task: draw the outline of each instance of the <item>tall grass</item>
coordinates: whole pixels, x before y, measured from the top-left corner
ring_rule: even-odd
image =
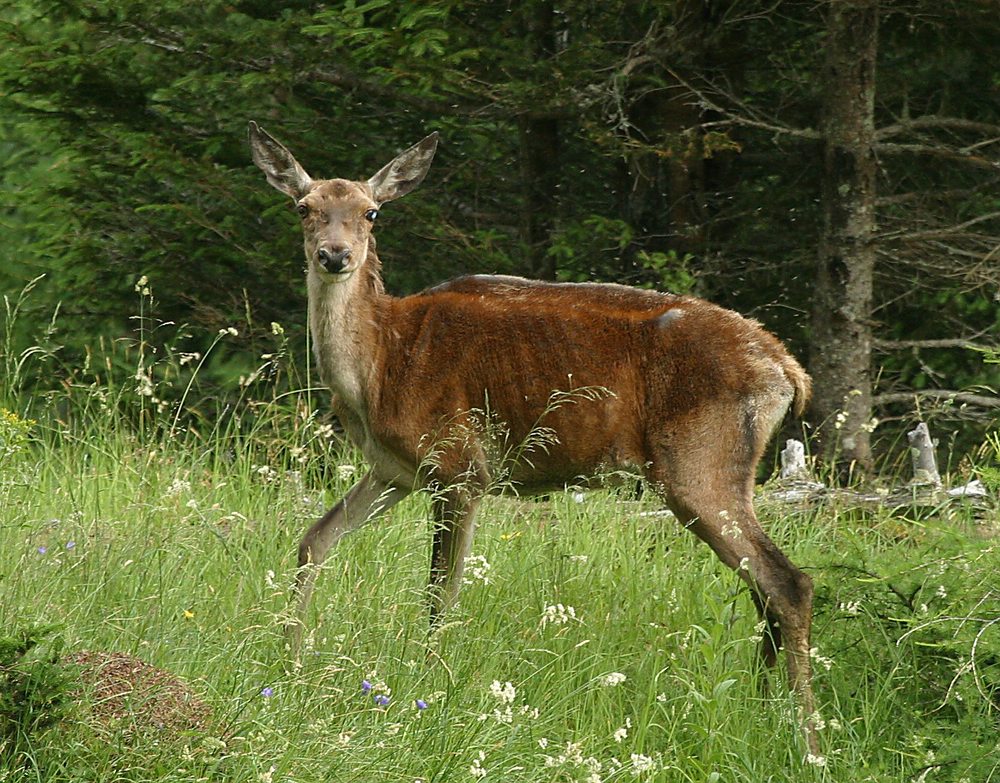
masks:
[[[0,761],[0,780],[185,781],[700,781],[1000,781],[1000,559],[994,537],[997,515],[867,512],[833,508],[760,508],[762,521],[782,547],[816,579],[816,689],[822,717],[822,757],[808,757],[780,671],[767,677],[756,667],[757,617],[738,579],[669,519],[641,513],[657,509],[649,492],[640,502],[609,492],[556,494],[546,503],[502,497],[486,500],[461,601],[434,633],[426,626],[425,589],[429,563],[429,503],[418,494],[340,544],[323,568],[302,654],[293,658],[282,640],[298,539],[320,510],[344,493],[361,467],[352,451],[341,449],[305,396],[284,386],[237,384],[211,414],[193,371],[209,358],[183,364],[161,352],[132,371],[72,382],[60,393],[18,405],[1,426],[9,447],[0,458],[0,628],[58,623],[66,649],[126,652],[181,676],[212,706],[212,729],[174,736],[100,734],[83,721],[65,721],[32,738],[17,760]]]

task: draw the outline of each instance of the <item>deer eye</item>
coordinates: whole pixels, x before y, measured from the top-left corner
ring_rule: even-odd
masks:
[[[304,203],[300,203],[296,205],[296,209],[299,215],[304,218],[308,215],[309,211],[309,207]]]
[[[370,222],[374,222],[378,215],[378,210],[373,208],[368,210],[364,213],[364,217]]]

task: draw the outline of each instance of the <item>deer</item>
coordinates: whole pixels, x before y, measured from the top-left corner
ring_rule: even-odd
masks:
[[[817,750],[810,662],[813,587],[811,578],[793,564],[760,527],[752,502],[756,470],[767,444],[789,410],[801,416],[811,393],[811,378],[776,337],[755,321],[699,298],[613,284],[544,282],[504,275],[468,274],[408,296],[394,297],[384,287],[373,229],[382,206],[411,193],[425,178],[439,142],[435,132],[401,153],[366,180],[313,179],[281,143],[251,120],[248,135],[253,160],[273,187],[292,199],[301,219],[306,265],[309,331],[320,377],[331,392],[331,409],[370,467],[345,496],[306,531],[299,548],[295,591],[299,611],[290,633],[300,634],[318,568],[342,536],[376,519],[416,489],[430,491],[433,521],[428,594],[432,623],[455,602],[473,539],[477,509],[486,495],[506,489],[521,495],[542,494],[593,481],[616,471],[638,473],[683,526],[708,545],[745,584],[765,628],[759,657],[769,669],[784,650],[789,688],[797,696],[808,746]]]

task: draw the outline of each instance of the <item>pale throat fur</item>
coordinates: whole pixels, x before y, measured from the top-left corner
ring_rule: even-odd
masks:
[[[309,321],[313,351],[323,383],[345,404],[358,415],[363,415],[368,403],[363,390],[369,387],[374,363],[371,348],[376,339],[377,302],[360,292],[359,288],[371,285],[366,265],[372,260],[367,258],[356,270],[342,277],[335,277],[318,270],[310,262],[307,277]],[[365,251],[367,256],[372,252],[369,245]]]

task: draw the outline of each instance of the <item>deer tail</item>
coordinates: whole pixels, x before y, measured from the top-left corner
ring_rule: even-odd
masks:
[[[812,389],[812,379],[801,365],[792,357],[788,355],[783,367],[785,373],[793,388],[792,411],[797,418],[802,416],[809,401]]]

